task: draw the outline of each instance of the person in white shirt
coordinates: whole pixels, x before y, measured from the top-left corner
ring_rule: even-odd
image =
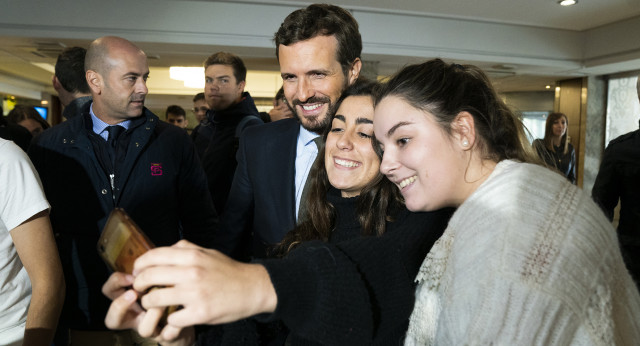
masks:
[[[48,216],[49,205],[43,193],[39,178],[31,162],[23,151],[12,142],[0,138],[0,208],[0,342],[4,345],[47,345],[51,343],[63,302],[65,286],[59,257]]]

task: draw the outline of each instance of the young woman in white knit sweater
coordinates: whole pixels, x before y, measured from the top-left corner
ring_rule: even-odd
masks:
[[[427,211],[449,206],[458,207],[445,232],[427,256],[417,277],[416,301],[405,344],[468,345],[640,345],[640,297],[622,261],[614,229],[590,198],[558,174],[539,166],[525,136],[522,124],[497,96],[485,74],[478,68],[433,60],[422,64],[405,67],[384,86],[377,98],[374,119],[375,136],[384,152],[380,170],[399,187],[409,210]]]

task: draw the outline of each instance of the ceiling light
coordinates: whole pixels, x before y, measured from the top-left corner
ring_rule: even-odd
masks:
[[[550,85],[546,85],[545,87],[546,89],[550,89],[552,87]]]
[[[55,68],[52,64],[48,63],[34,62],[29,62],[32,64],[42,69],[55,74]]]
[[[203,89],[205,84],[204,77],[204,67],[179,67],[173,66],[169,68],[170,78],[175,80],[179,80],[184,82],[184,86],[190,88],[196,88]]]
[[[578,0],[559,0],[558,3],[559,4],[562,6],[569,6],[577,4]]]

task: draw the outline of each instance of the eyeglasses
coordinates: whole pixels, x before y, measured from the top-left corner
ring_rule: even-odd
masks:
[[[209,110],[209,108],[202,106],[204,107],[194,108],[192,109],[194,113],[201,112],[205,112]]]

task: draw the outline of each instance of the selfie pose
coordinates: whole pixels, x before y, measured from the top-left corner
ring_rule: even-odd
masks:
[[[379,157],[372,146],[373,124],[372,83],[357,84],[347,89],[337,104],[337,110],[330,115],[331,126],[324,136],[326,143],[310,174],[311,183],[308,203],[311,207],[305,220],[285,237],[279,248],[286,256],[282,259],[263,260],[258,264],[246,264],[233,261],[216,251],[203,249],[186,242],[177,243],[174,247],[152,250],[136,261],[136,278],[115,272],[103,288],[103,292],[114,300],[106,320],[111,328],[137,327],[142,335],[155,335],[158,310],[168,300],[179,299],[185,308],[169,316],[169,326],[164,329],[161,340],[174,340],[178,327],[200,324],[219,324],[265,312],[271,314],[260,316],[264,320],[281,319],[291,331],[290,341],[292,345],[315,343],[337,345],[370,344],[386,345],[401,343],[413,305],[414,278],[422,260],[444,229],[451,213],[450,209],[425,213],[409,213],[402,204],[397,189],[379,173]],[[132,284],[138,292],[144,291],[144,286],[155,285],[161,281],[173,287],[157,290],[142,297],[142,305],[150,311],[143,313],[134,300],[139,294],[125,287]],[[182,336],[178,341],[189,340]]]

